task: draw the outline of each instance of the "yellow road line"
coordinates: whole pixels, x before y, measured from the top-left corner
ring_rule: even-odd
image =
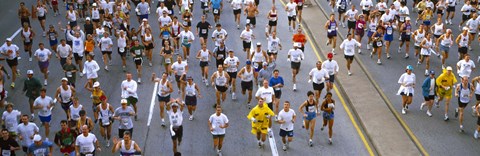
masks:
[[[361,139],[365,147],[370,155],[373,156],[375,155],[372,149],[366,139],[360,128],[354,118],[351,112],[349,107],[347,106],[343,97],[338,90],[335,84],[334,87],[335,92],[339,98],[348,116],[357,132]],[[305,29],[303,29],[304,33],[305,34],[310,45],[314,51],[315,55],[316,55],[318,60],[323,61],[321,58],[319,53],[317,49],[314,45],[310,37],[309,33],[306,32]],[[284,0],[280,0],[280,1],[284,7],[285,5],[286,4],[282,1]],[[305,28],[302,23],[300,23],[301,27]]]

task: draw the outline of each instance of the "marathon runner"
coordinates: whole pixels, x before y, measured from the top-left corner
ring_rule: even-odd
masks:
[[[309,73],[309,79],[308,81],[309,83],[313,81],[313,88],[315,95],[316,102],[317,100],[318,102],[321,95],[321,93],[325,86],[325,81],[328,79],[330,79],[328,72],[324,69],[322,67],[322,62],[318,61],[317,60],[316,67],[316,68],[311,69],[311,71]]]
[[[202,97],[200,93],[200,91],[197,85],[193,82],[193,78],[190,76],[187,77],[187,82],[184,89],[186,92],[185,101],[184,99],[186,106],[187,104],[188,111],[190,115],[189,119],[191,122],[194,118],[194,115],[196,110],[197,104],[197,95],[200,99]]]
[[[42,142],[42,138],[39,134],[35,134],[33,137],[33,140],[34,142],[28,146],[28,152],[27,152],[30,156],[35,154],[36,155],[53,155],[53,143],[47,140],[49,139],[47,138],[43,141]]]
[[[167,77],[168,77],[168,74],[167,73],[163,73],[161,78],[157,78],[155,73],[152,73],[152,79],[151,77],[152,82],[157,83],[158,83],[158,90],[157,97],[159,102],[160,114],[161,120],[161,124],[164,128],[165,124],[164,115],[164,110],[165,104],[169,102],[170,98],[170,94],[173,92],[173,88]]]
[[[465,107],[467,106],[474,94],[474,89],[470,83],[469,84],[468,78],[467,76],[463,76],[461,80],[461,83],[456,86],[455,91],[455,96],[458,97],[458,105],[459,105],[455,110],[455,116],[456,118],[459,117],[460,131],[460,132],[464,132],[463,122],[464,116],[463,117]]]
[[[292,76],[293,87],[293,91],[296,91],[296,76],[299,72],[300,71],[301,61],[304,60],[304,52],[299,49],[300,45],[299,43],[294,43],[293,49],[290,49],[288,52],[287,58],[287,62],[291,62]],[[278,110],[277,108],[276,110]]]
[[[465,57],[463,56],[468,53],[468,47],[470,46],[469,39],[470,38],[470,34],[468,34],[468,30],[470,30],[466,27],[465,27],[461,30],[463,30],[457,37],[455,41],[456,45],[457,44],[459,56],[459,60]]]
[[[472,72],[473,71],[474,71],[476,67],[474,62],[470,59],[470,55],[469,54],[465,54],[463,59],[457,62],[457,72],[460,78],[465,77],[469,78]]]
[[[25,52],[28,52],[29,56],[29,60],[31,63],[32,59],[32,50],[33,38],[35,37],[35,33],[29,25],[24,23],[22,28],[21,35],[23,42]]]
[[[124,99],[127,99],[128,105],[133,105],[133,106],[136,115],[137,115],[137,107],[138,98],[137,91],[137,82],[133,80],[132,79],[132,74],[128,72],[126,74],[126,80],[122,81],[121,87],[122,89],[121,97]],[[135,120],[137,120],[137,116],[135,115]]]
[[[184,26],[184,31],[180,32],[180,34],[178,35],[182,44],[183,52],[184,53],[183,55],[186,60],[188,60],[189,59],[190,49],[192,43],[195,39],[195,38],[193,34],[190,30],[190,28],[191,27],[187,26],[185,28]]]
[[[39,95],[40,97],[40,91],[42,87],[42,86],[39,80],[38,79],[33,77],[33,70],[27,70],[27,79],[24,80],[24,86],[22,90],[29,99],[30,109],[31,115],[31,119],[32,123],[34,119],[34,102]]]
[[[405,44],[406,45],[405,52],[405,59],[409,58],[410,41],[410,37],[412,34],[412,26],[410,22],[410,17],[405,17],[405,21],[401,26],[399,30],[401,34],[400,38],[401,40],[400,45],[398,51],[400,54],[403,45]],[[401,16],[400,18],[402,18]]]
[[[68,118],[68,110],[73,103],[73,98],[75,97],[76,93],[76,91],[74,87],[68,84],[68,79],[64,77],[64,78],[61,79],[61,85],[56,89],[55,96],[54,95],[55,101],[56,101],[60,102],[61,106]]]
[[[84,64],[85,67],[83,68],[82,73],[86,75],[88,81],[87,82],[85,85],[85,88],[90,88],[95,84],[93,83],[97,82],[98,76],[97,72],[101,69],[100,68],[95,60],[93,60],[93,56],[91,55],[86,55],[86,61]]]
[[[229,85],[230,83],[229,89],[230,87],[230,91],[232,94],[232,100],[235,100],[236,98],[235,94],[236,90],[236,82],[238,67],[240,63],[238,57],[234,56],[234,52],[233,50],[229,50],[229,52],[228,56],[224,61],[224,65],[228,74],[230,78]]]
[[[96,123],[99,119],[100,133],[102,137],[103,137],[106,142],[106,146],[108,147],[110,146],[111,130],[113,118],[112,118],[114,111],[113,107],[108,103],[107,102],[107,98],[103,98],[101,104],[97,106],[96,112],[95,113],[97,117],[95,120]]]
[[[251,58],[250,54],[251,50],[251,43],[254,38],[255,40],[255,35],[253,34],[253,30],[250,29],[251,25],[250,24],[246,24],[245,28],[246,29],[242,31],[240,35],[240,39],[242,40],[243,44],[243,51],[247,53],[247,59]]]
[[[226,115],[222,113],[222,109],[219,105],[216,109],[216,113],[212,114],[210,117],[208,122],[210,131],[212,133],[213,137],[213,142],[214,150],[216,150],[217,154],[217,155],[221,155],[221,150],[223,145],[223,141],[225,136],[226,130],[229,126],[229,120]]]
[[[246,62],[246,66],[241,69],[238,73],[238,77],[242,80],[241,81],[242,94],[245,95],[246,91],[248,91],[247,105],[249,110],[251,108],[250,103],[252,98],[253,82],[253,77],[254,70],[251,66],[252,61],[247,60]]]
[[[91,155],[95,155],[96,151],[101,152],[101,148],[96,136],[92,133],[90,133],[90,131],[87,125],[83,125],[81,128],[82,133],[75,139],[75,152],[77,155],[84,156]]]
[[[453,45],[453,39],[452,41],[453,34],[452,36],[452,31],[451,29],[447,29],[445,34],[441,35],[436,41],[436,46],[437,52],[441,52],[442,53],[441,57],[442,69],[446,68],[445,67],[445,63],[446,59],[448,59],[450,47]]]
[[[66,64],[67,61],[65,60],[73,58],[73,56],[72,49],[70,45],[66,44],[66,40],[65,39],[61,39],[60,42],[61,44],[54,49],[52,46],[52,50],[55,50],[57,59],[59,59],[62,67]]]
[[[333,143],[332,138],[333,132],[334,116],[335,104],[335,100],[332,99],[332,94],[331,92],[327,92],[325,98],[320,107],[321,111],[323,111],[323,124],[321,130],[322,130],[328,125],[329,132],[328,133],[329,137],[328,141],[330,145]]]
[[[224,64],[225,60],[228,56],[227,51],[228,48],[226,47],[224,42],[220,42],[220,46],[216,47],[215,48],[213,51],[214,56],[216,60],[216,66],[217,68],[219,64],[220,65]]]
[[[2,129],[1,134],[2,137],[0,143],[0,150],[2,151],[2,155],[8,155],[15,156],[15,151],[21,149],[18,143],[13,136],[10,136],[8,130],[6,129]]]
[[[17,45],[13,44],[12,45],[12,40],[11,38],[7,38],[6,40],[6,44],[5,45],[1,47],[1,54],[6,57],[6,61],[8,65],[11,69],[12,75],[12,82],[10,86],[12,88],[16,87],[15,86],[15,81],[17,77],[18,76],[20,75],[19,70],[20,69],[17,69],[18,64],[18,60],[20,57],[19,48]]]
[[[45,128],[45,136],[49,136],[50,128],[50,122],[52,117],[52,113],[51,110],[52,110],[54,106],[54,102],[52,98],[50,96],[46,96],[46,89],[44,88],[43,87],[40,91],[40,96],[36,98],[33,105],[34,107],[34,109],[39,110],[38,115],[42,124]],[[48,140],[48,137],[46,137],[46,140]]]
[[[406,68],[406,72],[400,76],[398,82],[400,85],[400,87],[397,93],[397,95],[401,95],[402,97],[402,114],[406,114],[408,107],[412,102],[412,98],[414,94],[414,91],[416,79],[415,75],[413,72],[413,66],[409,65]]]
[[[49,71],[48,69],[49,65],[49,61],[51,57],[52,53],[51,51],[45,48],[43,43],[39,43],[39,49],[36,50],[34,54],[35,57],[38,62],[39,67],[41,72],[43,73],[44,77],[44,85],[47,86],[48,75]]]
[[[78,128],[77,130],[77,125],[80,119],[80,112],[81,110],[85,111],[83,107],[83,105],[79,104],[78,99],[78,97],[74,97],[72,101],[73,101],[73,103],[69,108],[67,111],[67,119],[70,129],[74,131],[79,132]]]
[[[355,48],[359,47],[358,48],[360,52],[361,47],[361,43],[360,43],[354,39],[352,34],[348,34],[346,39],[340,44],[340,49],[343,49],[344,51],[344,57],[346,60],[347,64],[346,64],[349,76],[352,75],[351,70],[351,65],[353,61],[355,52]]]
[[[427,106],[427,110],[426,114],[430,117],[432,116],[431,110],[435,99],[437,87],[435,83],[436,79],[435,76],[435,72],[434,70],[430,70],[429,73],[430,75],[423,81],[422,88],[422,92],[425,101],[421,104],[420,108],[421,112],[425,106]]]
[[[437,98],[435,102],[437,109],[439,106],[439,102],[441,102],[445,97],[445,114],[444,121],[449,121],[448,112],[449,107],[451,96],[452,98],[453,86],[456,82],[457,84],[457,80],[455,76],[452,72],[452,67],[448,66],[447,66],[446,70],[443,70],[443,72],[438,78],[437,76],[436,84],[439,88],[437,90],[438,100]]]
[[[309,146],[312,147],[313,145],[313,138],[315,129],[316,119],[315,119],[318,113],[319,114],[320,112],[318,108],[318,100],[317,102],[314,98],[314,94],[312,91],[308,91],[307,93],[308,99],[300,105],[299,110],[302,114],[303,119],[303,123],[302,128],[305,128],[309,134]],[[302,109],[306,108],[305,109],[305,110]]]
[[[226,98],[226,92],[228,89],[230,78],[229,74],[223,70],[223,65],[219,65],[218,67],[218,71],[214,72],[211,77],[212,86],[215,86],[216,92],[216,104],[214,105],[215,107],[222,104],[220,103],[223,102],[224,102]]]
[[[275,108],[274,110],[277,115],[279,111],[279,104],[282,93],[281,89],[282,89],[284,85],[284,81],[282,77],[280,76],[279,75],[279,70],[275,69],[273,72],[273,77],[270,78],[269,82],[269,86],[273,88],[274,88],[274,92],[275,98],[274,102]],[[278,119],[276,115],[275,117],[275,121],[279,120]]]
[[[417,65],[422,63],[425,58],[426,65],[425,70],[425,76],[427,76],[429,75],[430,63],[430,57],[432,54],[432,52],[434,52],[432,48],[434,46],[433,43],[434,43],[432,37],[431,38],[431,33],[427,33],[425,37],[421,42],[419,46],[420,46],[421,49],[419,61],[418,61]]]
[[[174,62],[172,65],[172,69],[175,77],[175,81],[177,82],[178,91],[179,95],[180,93],[184,93],[183,87],[184,83],[186,77],[185,76],[187,73],[189,69],[189,67],[186,61],[182,61],[182,58],[179,54],[177,57],[177,62]],[[184,96],[183,94],[182,96]]]
[[[135,116],[136,115],[132,107],[131,106],[127,106],[128,101],[126,99],[122,99],[121,102],[121,106],[115,109],[113,116],[113,119],[121,121],[120,122],[118,129],[118,132],[119,138],[123,138],[123,134],[127,131],[130,132],[131,136],[133,135],[133,130],[134,126],[132,121],[131,116]]]
[[[277,35],[276,31],[274,31],[270,33],[266,32],[266,35],[268,43],[267,48],[267,52],[268,56],[274,56],[272,57],[276,60],[277,59],[278,51],[281,50],[282,50],[282,45],[280,41],[280,38],[277,37]]]
[[[338,73],[339,69],[338,63],[334,60],[333,59],[333,55],[332,53],[328,53],[327,56],[328,59],[326,60],[322,63],[322,69],[324,69],[328,72],[329,76],[329,79],[326,80],[327,84],[326,89],[327,92],[331,92],[331,89],[333,89],[333,84],[335,79],[335,75]]]
[[[256,16],[260,13],[257,7],[259,5],[256,5],[252,3],[248,3],[244,10],[244,15],[246,15],[246,24],[251,24],[254,29],[256,26]]]
[[[265,107],[264,97],[257,97],[258,101],[258,105],[253,108],[252,109],[247,116],[247,117],[251,122],[252,129],[251,132],[252,134],[256,135],[257,142],[259,147],[264,147],[264,143],[266,139],[267,133],[271,133],[271,117],[276,114],[268,107]],[[268,85],[268,81],[264,81],[264,86]]]
[[[203,44],[207,44],[208,40],[208,31],[213,28],[212,27],[211,24],[207,21],[206,20],[206,16],[204,15],[202,16],[201,17],[201,21],[197,23],[196,29],[196,33],[197,37],[199,37],[201,46]]]
[[[123,140],[118,140],[117,138],[113,138],[113,143],[114,145],[112,149],[112,153],[117,153],[115,152],[120,151],[120,155],[124,156],[135,155],[141,155],[142,150],[141,149],[137,143],[135,141],[131,140],[131,134],[129,131],[125,131],[123,135]]]
[[[280,125],[280,129],[279,134],[282,138],[283,147],[282,148],[285,152],[289,146],[289,143],[293,141],[294,132],[293,134],[294,125],[296,117],[295,111],[292,109],[290,109],[290,103],[289,101],[285,101],[284,103],[284,107],[278,114],[278,118],[277,123],[281,124]],[[288,136],[288,141],[287,139]]]
[[[201,71],[202,79],[208,79],[208,68],[210,60],[210,58],[214,55],[211,51],[207,49],[207,45],[206,44],[202,44],[204,45],[201,45],[201,49],[197,52],[196,57],[199,61],[200,62],[199,65],[201,67]]]
[[[82,133],[82,126],[86,125],[89,130],[89,131],[93,131],[94,127],[94,122],[91,118],[86,115],[86,111],[82,109],[82,110],[79,111],[80,119],[78,121],[76,126],[78,127],[74,128],[79,132],[77,133]]]
[[[60,148],[60,152],[64,155],[75,155],[75,140],[78,135],[76,131],[69,128],[67,120],[62,120],[60,123],[61,129],[62,130],[58,131],[55,135],[54,143]]]
[[[145,48],[145,46],[139,44],[141,43],[137,40],[136,41],[135,39],[134,44],[130,49],[130,54],[131,54],[136,67],[137,75],[138,79],[138,83],[141,83],[142,70],[143,59],[143,55]]]
[[[336,46],[336,40],[337,34],[338,24],[333,13],[331,14],[330,15],[330,19],[326,22],[325,26],[324,26],[328,33],[327,34],[328,40],[326,44],[328,46],[330,44],[332,44],[332,50],[331,50],[333,54],[335,54],[334,50]],[[339,23],[341,23],[340,21]]]
[[[297,2],[296,4],[294,0],[290,0],[285,6],[285,10],[287,13],[288,21],[289,31],[291,31],[295,30],[296,26],[296,19],[297,9],[300,7],[297,7]]]
[[[347,19],[347,24],[348,30],[348,34],[353,34],[355,33],[356,21],[358,17],[358,10],[355,9],[355,5],[351,5],[351,9],[347,10],[344,16],[344,21],[346,17]],[[348,19],[347,17],[348,15]],[[345,25],[344,23],[343,25]]]
[[[33,137],[34,135],[39,133],[39,129],[35,123],[31,122],[29,122],[29,117],[27,114],[23,114],[21,118],[21,123],[17,126],[16,130],[18,137],[19,141],[21,141],[22,150],[27,154],[28,146],[33,143]]]
[[[1,120],[2,126],[3,128],[7,129],[8,135],[15,139],[17,135],[17,127],[19,124],[19,120],[17,119],[21,116],[21,112],[17,110],[13,109],[13,105],[12,103],[8,103],[5,107],[5,110],[2,115],[2,122]]]
[[[179,99],[170,99],[170,100],[166,105],[166,110],[169,118],[170,124],[169,132],[170,130],[170,132],[173,145],[173,153],[177,153],[177,147],[181,145],[183,134],[183,125],[182,127],[183,119],[183,115],[184,103]]]

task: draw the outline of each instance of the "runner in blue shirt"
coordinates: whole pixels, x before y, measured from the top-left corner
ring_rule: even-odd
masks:
[[[275,93],[275,98],[276,98],[274,103],[275,107],[274,112],[275,110],[275,114],[278,114],[279,110],[279,100],[281,97],[282,92],[281,91],[281,87],[282,89],[284,85],[284,81],[282,77],[280,76],[279,75],[279,70],[275,69],[273,72],[273,77],[270,78],[269,82],[269,86],[273,88]],[[275,121],[277,121],[277,115],[275,115]]]

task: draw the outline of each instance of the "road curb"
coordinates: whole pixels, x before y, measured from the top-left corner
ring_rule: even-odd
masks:
[[[405,131],[406,131],[409,137],[413,142],[417,148],[422,154],[427,156],[429,155],[426,151],[423,146],[415,136],[408,126],[403,120],[393,105],[388,98],[381,89],[363,63],[364,62],[360,59],[355,58],[356,61],[359,66],[366,75],[368,79],[372,84],[376,90],[380,95],[381,96],[383,101],[387,104],[387,106],[392,113]],[[369,144],[371,144],[376,151],[377,147],[372,143],[371,136],[367,133],[365,131],[365,127],[364,123],[359,117],[355,108],[351,103],[351,101],[344,89],[340,80],[336,79],[339,85],[336,85],[342,93],[342,94],[346,95],[345,98],[348,102],[349,107],[350,106],[356,117],[362,126],[362,132],[367,136]],[[326,13],[324,8],[320,5],[318,0],[313,0],[323,14],[328,19],[327,13]],[[302,22],[303,26],[307,29],[305,29],[310,35],[312,34],[310,29],[308,25],[303,21]],[[338,32],[338,36],[341,42],[345,39],[345,38],[339,30]],[[320,54],[322,57],[323,60],[325,58],[324,54]],[[318,45],[315,45],[319,50]],[[314,37],[313,40],[317,40]]]

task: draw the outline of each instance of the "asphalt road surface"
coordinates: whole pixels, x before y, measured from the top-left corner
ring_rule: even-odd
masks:
[[[480,144],[477,140],[473,139],[473,134],[476,127],[477,118],[470,115],[472,111],[471,107],[475,102],[474,98],[470,103],[465,110],[464,121],[464,125],[465,133],[460,133],[458,120],[454,118],[454,108],[458,107],[457,98],[453,97],[451,101],[449,113],[450,121],[446,122],[443,119],[444,115],[444,102],[441,102],[440,108],[433,108],[432,113],[434,117],[428,117],[424,111],[419,111],[420,104],[424,101],[422,94],[421,85],[425,79],[424,73],[425,69],[425,63],[416,67],[417,58],[413,56],[413,40],[410,44],[410,59],[404,59],[404,55],[405,46],[402,47],[402,53],[396,53],[400,43],[398,40],[398,33],[394,32],[394,41],[391,44],[391,52],[392,58],[387,61],[385,52],[382,56],[382,65],[376,65],[376,56],[371,59],[369,55],[370,51],[366,49],[367,40],[365,35],[362,41],[362,55],[356,54],[356,61],[360,59],[372,76],[375,81],[391,102],[399,113],[401,112],[401,97],[396,94],[400,85],[397,82],[401,74],[404,74],[406,65],[413,65],[415,69],[416,81],[415,95],[407,115],[401,115],[402,119],[406,122],[415,135],[420,141],[430,155],[454,155],[458,154],[465,155],[478,155],[479,151],[478,147]],[[463,1],[457,1],[455,17],[452,21],[452,25],[444,25],[453,31],[454,39],[460,32],[457,25],[461,22],[461,14],[460,10],[464,3]],[[450,55],[445,64],[452,66],[456,76],[456,66],[458,54],[456,44],[450,48]],[[437,77],[442,72],[441,63],[441,59],[432,55],[430,62],[431,69],[435,70]],[[477,38],[476,36],[472,44],[473,51],[468,52],[478,67],[477,57],[479,56],[478,50],[480,49]],[[418,16],[417,12],[412,10],[412,1],[408,1],[407,5],[410,10],[410,17],[412,20],[413,31],[419,27],[414,25],[415,20]],[[326,14],[332,13],[331,8],[324,0],[317,0],[317,4],[319,4]],[[351,1],[356,7],[361,13],[360,1]],[[342,36],[346,37],[347,32],[347,28],[339,28]],[[470,76],[475,77],[479,75],[478,70],[474,70]],[[433,19],[432,24],[436,22],[436,13]],[[346,72],[345,68],[341,68],[341,72]],[[335,49],[337,53],[341,53],[339,49]],[[337,8],[335,10],[336,16],[338,16]],[[460,82],[458,75],[456,79]],[[389,5],[394,1],[390,1]],[[376,0],[373,4],[376,5]],[[444,20],[446,15],[443,15]]]
[[[328,131],[320,131],[322,121],[317,118],[316,131],[313,147],[308,147],[308,134],[301,126],[301,118],[297,107],[307,98],[306,93],[313,88],[307,83],[308,71],[313,68],[317,59],[309,43],[306,48],[306,56],[297,79],[297,92],[292,92],[291,73],[290,65],[286,63],[288,49],[292,48],[291,37],[292,33],[288,31],[287,18],[282,3],[276,2],[276,6],[279,11],[278,36],[282,41],[283,48],[278,57],[277,66],[286,83],[281,101],[289,100],[298,117],[295,126],[295,138],[289,150],[285,152],[281,150],[282,143],[278,135],[278,124],[274,124],[273,128],[276,146],[280,155],[316,155],[320,154],[329,155],[368,155],[368,151],[360,135],[361,131],[354,128],[352,122],[358,122],[346,113],[344,106],[336,92],[334,95],[337,105],[334,129],[333,145],[327,145]],[[168,129],[160,127],[159,109],[156,98],[153,111],[149,112],[154,84],[148,81],[152,72],[161,73],[165,70],[160,64],[161,58],[159,54],[160,48],[160,40],[156,37],[153,67],[144,64],[143,83],[138,86],[139,103],[138,104],[139,120],[134,122],[133,140],[137,142],[143,150],[145,155],[172,155],[172,145]],[[212,147],[212,138],[207,125],[208,117],[215,112],[211,107],[214,103],[215,96],[213,87],[207,87],[200,82],[200,75],[198,61],[190,57],[189,64],[189,73],[199,85],[204,98],[199,99],[195,120],[188,121],[188,114],[185,107],[183,141],[179,149],[184,155],[214,155],[215,152]],[[233,101],[229,95],[223,106],[225,114],[229,117],[230,125],[227,131],[222,152],[225,155],[245,155],[249,156],[272,155],[271,145],[267,143],[265,149],[258,149],[255,137],[250,132],[251,128],[246,116],[249,111],[246,106],[246,97],[241,95],[239,91],[241,82],[237,82],[237,99]],[[120,56],[113,52],[113,63],[108,73],[103,68],[104,64],[100,57],[100,50],[95,48],[96,60],[101,68],[99,72],[99,81],[110,102],[115,108],[120,106],[121,93],[120,85],[126,75],[122,71]],[[8,88],[8,101],[15,103],[15,108],[24,113],[29,113],[27,99],[21,90],[27,69],[31,69],[35,72],[34,76],[43,82],[43,77],[40,73],[36,61],[28,62],[27,55],[24,51],[20,36],[18,34],[12,42],[20,47],[22,59],[18,65],[22,76],[16,81],[17,85],[15,89]],[[230,6],[224,3],[224,10],[221,16],[221,23],[229,34],[226,45],[229,49],[234,49],[241,62],[241,68],[245,65],[246,54],[242,52],[239,36],[242,30],[237,30],[233,18],[233,12]],[[16,14],[19,6],[18,1],[4,1],[1,7],[0,14],[4,15],[0,20],[1,38],[9,37],[20,28],[19,20]],[[257,28],[253,30],[257,38],[253,41],[266,45],[267,41],[264,34],[265,16],[273,2],[267,0],[260,3],[260,13],[257,18]],[[53,96],[63,74],[57,59],[52,57],[49,69],[50,73],[49,82],[46,95]],[[87,111],[87,115],[92,117],[91,102],[88,91],[82,87],[86,80],[77,76],[77,94]],[[55,132],[60,129],[59,121],[65,119],[65,115],[58,105],[53,111],[52,127],[49,139],[53,140]],[[47,39],[42,37],[40,25],[37,20],[31,20],[33,29],[38,34],[33,40],[33,50],[37,50],[39,42],[49,43]],[[53,17],[52,9],[47,15],[47,25],[52,24],[56,26],[59,21],[65,25],[65,7],[60,7],[61,12],[61,16]],[[105,155],[114,155],[104,145],[104,141],[99,134],[99,128],[96,124],[94,132],[102,143],[102,151],[96,154]],[[155,36],[159,36],[157,17],[151,13],[149,20]],[[201,14],[197,1],[195,5],[193,25],[197,23]],[[127,69],[134,74],[134,80],[138,79],[130,56],[127,61]],[[191,55],[196,53],[200,48],[197,35],[197,39],[192,46]],[[153,114],[152,124],[147,128],[147,121],[149,113]],[[139,27],[135,17],[131,17],[132,27]],[[113,126],[112,135],[117,136],[117,121]],[[214,70],[214,61],[209,64],[211,76]],[[213,25],[213,16],[209,15],[207,20]],[[213,42],[209,41],[208,49],[213,50]],[[31,7],[34,1],[27,1],[26,6]],[[176,89],[171,97],[179,97]],[[241,15],[242,24],[245,24],[245,16]],[[44,135],[44,128],[40,127],[40,134]],[[57,146],[53,155],[59,155]],[[40,125],[38,118],[34,122]],[[9,85],[11,80],[7,80],[6,85]],[[58,38],[63,39],[61,33]],[[60,1],[60,6],[64,4]]]

